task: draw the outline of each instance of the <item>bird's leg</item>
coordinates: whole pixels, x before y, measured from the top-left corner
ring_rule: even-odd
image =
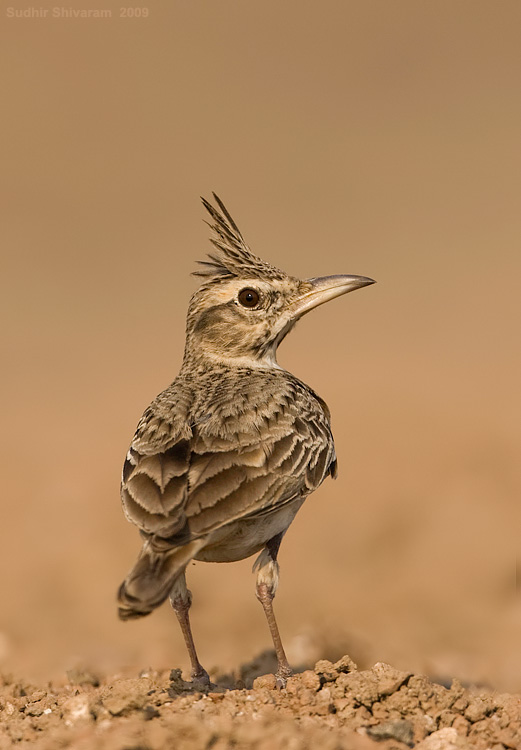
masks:
[[[192,670],[191,675],[192,680],[208,685],[210,685],[210,679],[208,674],[199,661],[196,650],[191,629],[189,617],[189,611],[192,601],[192,597],[191,593],[186,586],[186,580],[184,570],[176,580],[170,595],[170,603],[178,619],[184,638],[189,655]]]
[[[283,535],[283,532],[270,540],[255,562],[253,570],[257,570],[256,595],[263,607],[271,634],[277,658],[278,666],[276,676],[278,688],[286,687],[287,678],[292,675],[292,670],[289,664],[285,653],[273,610],[273,600],[279,583],[279,566],[277,560],[277,555]]]

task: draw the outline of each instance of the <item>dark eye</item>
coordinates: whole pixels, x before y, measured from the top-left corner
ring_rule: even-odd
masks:
[[[254,289],[250,288],[246,288],[241,290],[238,296],[238,299],[241,305],[247,308],[251,308],[255,307],[258,303],[260,298],[259,293]]]

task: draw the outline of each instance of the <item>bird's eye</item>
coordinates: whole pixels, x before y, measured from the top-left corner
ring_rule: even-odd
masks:
[[[247,308],[254,308],[259,302],[260,296],[258,292],[254,289],[250,288],[246,288],[241,290],[238,296],[238,299],[241,305]]]

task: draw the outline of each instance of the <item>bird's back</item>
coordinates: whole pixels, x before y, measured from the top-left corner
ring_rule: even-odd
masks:
[[[221,366],[198,372],[182,372],[170,387],[158,396],[145,412],[139,424],[125,464],[122,486],[123,505],[128,518],[139,526],[143,532],[169,540],[172,545],[182,545],[195,539],[205,539],[204,547],[225,546],[231,536],[222,530],[227,527],[233,537],[248,528],[258,541],[228,553],[220,552],[222,559],[240,559],[256,552],[270,537],[274,516],[279,516],[279,526],[288,515],[288,525],[305,496],[317,488],[327,475],[335,471],[335,456],[327,406],[310,388],[286,371],[278,368],[233,368]]]

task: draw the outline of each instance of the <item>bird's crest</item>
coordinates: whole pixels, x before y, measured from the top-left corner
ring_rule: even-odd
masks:
[[[261,277],[273,279],[287,277],[284,272],[264,261],[252,253],[235,222],[219,197],[213,192],[214,199],[218,207],[213,206],[206,198],[201,198],[204,206],[210,215],[213,221],[208,223],[214,234],[210,239],[215,248],[214,252],[208,254],[209,261],[197,261],[203,267],[192,274],[204,278],[209,282],[217,282],[225,278],[240,278]]]

